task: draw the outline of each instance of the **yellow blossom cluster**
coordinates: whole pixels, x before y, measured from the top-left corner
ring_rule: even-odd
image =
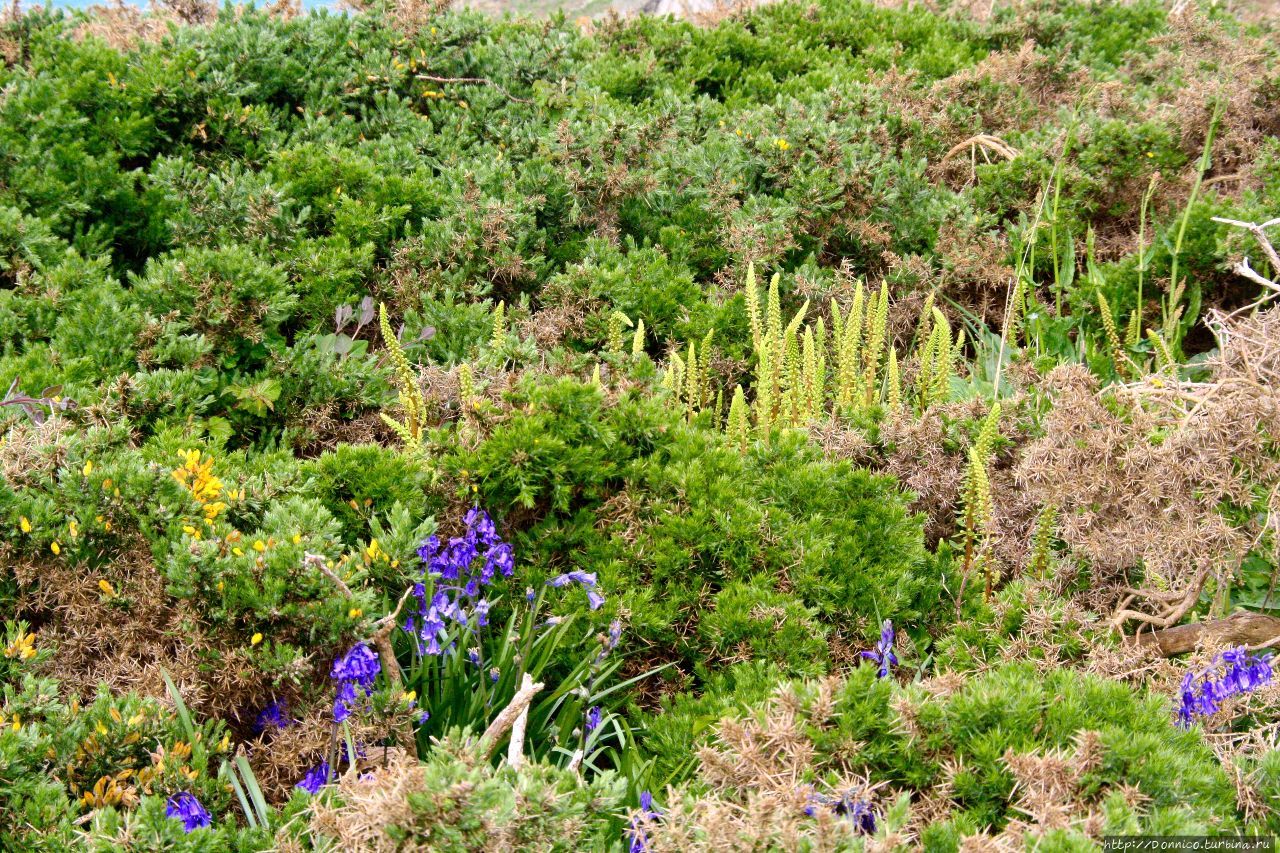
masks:
[[[172,476],[189,490],[196,501],[202,505],[206,521],[213,521],[228,505],[220,499],[224,496],[224,484],[212,471],[214,461],[212,457],[203,459],[199,450],[180,450],[178,454],[183,463],[172,471]]]
[[[5,648],[4,652],[4,656],[11,659],[16,658],[23,660],[29,659],[35,656],[37,652],[34,645],[35,637],[35,633],[29,632],[24,634],[19,634],[16,639]]]

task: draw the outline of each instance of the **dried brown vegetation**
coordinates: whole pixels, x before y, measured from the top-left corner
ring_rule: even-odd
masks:
[[[1210,378],[1202,382],[1175,382],[1155,377],[1110,391],[1099,391],[1096,381],[1079,368],[1059,368],[1052,377],[1055,405],[1045,424],[1045,436],[1029,446],[1017,465],[1016,482],[1039,502],[1060,507],[1059,535],[1069,549],[1092,566],[1099,606],[1109,597],[1116,602],[1115,624],[1166,627],[1182,619],[1210,581],[1219,592],[1229,584],[1249,551],[1260,546],[1273,549],[1280,502],[1280,465],[1273,456],[1271,439],[1280,427],[1280,405],[1275,382],[1280,363],[1280,317],[1273,309],[1247,318],[1214,324],[1221,351],[1212,361]],[[1261,510],[1224,516],[1224,507],[1255,508],[1261,496]]]

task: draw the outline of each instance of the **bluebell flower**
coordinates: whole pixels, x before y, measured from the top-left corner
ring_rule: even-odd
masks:
[[[556,588],[560,588],[573,583],[580,585],[587,594],[590,610],[597,610],[604,602],[604,597],[596,590],[597,578],[596,573],[574,570],[557,576],[547,581],[548,585]]]
[[[511,546],[505,543],[500,543],[487,553],[486,560],[491,569],[499,572],[505,577],[511,577],[514,571],[514,558]]]
[[[350,648],[347,653],[336,661],[331,670],[330,677],[336,680],[347,681],[367,689],[372,687],[377,676],[382,668],[377,654],[366,643],[357,643]]]
[[[286,704],[278,700],[273,700],[258,713],[252,729],[255,734],[261,733],[270,728],[286,728],[292,721],[288,716]]]
[[[189,833],[197,829],[211,826],[212,822],[210,813],[203,807],[194,795],[189,792],[183,791],[170,797],[167,802],[166,813],[167,817],[181,820],[185,832]]]
[[[322,761],[321,763],[307,772],[301,781],[294,786],[314,796],[322,787],[328,783],[330,775],[330,767],[327,761]]]
[[[358,699],[357,691],[353,682],[339,682],[333,708],[333,718],[335,723],[341,723],[347,720],[351,715],[351,707]]]
[[[598,706],[594,706],[588,710],[586,716],[585,727],[587,734],[599,727],[601,720],[601,708]]]
[[[816,816],[821,809],[849,819],[858,833],[870,835],[875,833],[877,824],[874,810],[869,802],[858,796],[862,791],[851,790],[839,797],[815,793],[810,794],[808,805],[804,809],[804,813],[811,817]]]
[[[861,656],[879,663],[878,678],[885,678],[890,674],[892,666],[897,665],[899,661],[893,650],[895,635],[891,620],[886,619],[882,624],[881,637],[874,651],[862,651]]]
[[[629,842],[628,853],[645,853],[648,849],[648,839],[645,830],[645,823],[660,818],[662,812],[654,807],[651,793],[646,790],[639,795],[640,812],[631,819],[630,827],[627,832]]]
[[[461,602],[478,598],[486,587],[493,583],[498,573],[508,577],[514,573],[514,559],[511,546],[501,540],[489,515],[477,507],[468,511],[465,517],[467,527],[464,535],[452,538],[443,546],[437,536],[428,537],[417,550],[423,564],[423,582],[414,585],[413,594],[418,602],[417,613],[409,616],[404,625],[405,631],[416,636],[419,654],[443,654],[445,650],[433,636],[442,633],[444,620],[453,620],[463,627],[467,626],[467,612]],[[428,574],[443,584],[427,601],[425,578]],[[488,623],[488,601],[476,609],[480,627]],[[449,592],[456,594],[457,600],[449,600]]]
[[[619,620],[615,619],[611,621],[607,635],[605,635],[602,641],[601,648],[595,659],[595,663],[598,667],[618,645],[622,632],[622,626]]]
[[[559,575],[547,581],[548,585],[558,588],[563,587],[571,583],[577,583],[584,586],[595,586],[597,582],[597,577],[595,573],[575,570],[570,572]]]
[[[357,643],[343,656],[336,661],[331,670],[330,677],[338,683],[333,712],[334,722],[341,723],[351,716],[351,706],[358,700],[361,690],[366,697],[371,691],[377,676],[381,670],[381,664],[376,653],[366,643]]]
[[[528,603],[532,604],[536,597],[535,590],[531,587],[526,587],[525,597],[527,602]]]
[[[423,563],[430,563],[438,555],[440,548],[440,542],[438,536],[432,535],[425,539],[416,551]]]
[[[465,515],[464,520],[468,529],[468,538],[490,547],[497,545],[500,541],[494,524],[488,513],[478,507],[474,507]]]
[[[488,625],[488,618],[490,607],[489,603],[486,599],[482,599],[476,602],[473,612],[477,621],[477,626],[483,627]]]

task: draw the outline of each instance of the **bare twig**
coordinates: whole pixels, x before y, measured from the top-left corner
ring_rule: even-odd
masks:
[[[317,569],[328,577],[343,593],[349,599],[355,598],[353,593],[343,580],[327,566],[327,559],[322,555],[306,552],[303,559],[304,565]]]
[[[1252,234],[1270,265],[1273,274],[1280,274],[1280,253],[1275,248],[1266,234],[1266,229],[1280,225],[1280,217],[1261,223],[1246,222],[1223,217],[1213,217],[1213,221],[1247,230]],[[1232,267],[1233,272],[1265,288],[1266,292],[1256,301],[1227,315],[1228,319],[1243,313],[1252,312],[1280,294],[1280,283],[1267,278],[1253,269],[1247,255]]]
[[[971,147],[975,148],[979,147],[993,152],[1008,160],[1012,160],[1019,156],[1019,151],[1000,138],[989,134],[977,134],[955,145],[945,153],[939,163],[944,164],[961,151]]]

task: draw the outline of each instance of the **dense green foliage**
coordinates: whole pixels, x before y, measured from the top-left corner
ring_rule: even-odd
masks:
[[[644,16],[578,25],[379,2],[358,15],[223,8],[196,25],[44,10],[0,20],[0,435],[0,615],[0,848],[256,850],[291,843],[360,845],[374,829],[409,849],[621,849],[640,791],[648,789],[707,846],[725,842],[697,811],[700,797],[747,798],[755,787],[724,785],[701,750],[732,750],[722,719],[766,719],[779,688],[791,692],[813,752],[805,786],[854,774],[907,800],[880,795],[881,836],[914,820],[897,844],[946,850],[1029,819],[1011,759],[1091,746],[1071,793],[1098,820],[1025,830],[1051,849],[1088,848],[1100,833],[1253,831],[1280,826],[1280,763],[1274,750],[1222,762],[1199,729],[1174,729],[1169,673],[1148,685],[1082,672],[1098,649],[1114,651],[1084,559],[1057,539],[1049,506],[1017,506],[994,523],[992,490],[1012,489],[1016,449],[1043,434],[1055,398],[1036,382],[1063,364],[1106,382],[1202,378],[1213,343],[1199,324],[1209,307],[1240,308],[1257,297],[1230,268],[1243,243],[1216,215],[1260,222],[1280,213],[1280,70],[1264,32],[1213,10],[1174,21],[1160,3],[1047,0],[977,18],[955,10],[822,0],[770,4],[706,25]],[[417,550],[427,536],[457,537],[470,507],[485,508],[515,552],[515,571],[492,585],[489,621],[452,628],[437,659],[401,630],[425,574]],[[323,759],[337,772],[380,766],[411,790],[394,820],[362,800],[354,771],[313,799],[293,785]],[[546,685],[530,707],[522,772],[476,739],[518,693],[525,674]],[[379,641],[381,673],[341,726],[334,722],[334,662],[357,643]],[[1243,525],[1267,514],[1267,490],[1251,480],[1205,512]],[[213,814],[213,826],[187,836],[165,799],[186,789]],[[1259,608],[1273,571],[1265,525],[1244,567]],[[890,619],[902,665],[883,676],[862,658]],[[1218,615],[1233,593],[1228,581],[1193,601],[1196,615]],[[1170,582],[1139,560],[1108,588]],[[263,709],[289,707],[286,724],[263,730]],[[761,849],[790,849],[789,834],[760,834]],[[1219,726],[1241,736],[1255,720],[1241,714]]]

